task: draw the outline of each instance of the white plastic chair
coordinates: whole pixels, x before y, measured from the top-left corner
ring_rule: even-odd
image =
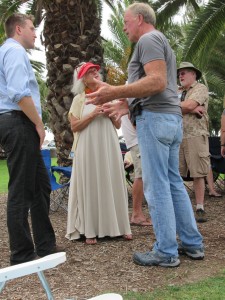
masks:
[[[58,253],[49,255],[39,259],[32,261],[0,269],[0,294],[3,289],[6,283],[6,281],[27,275],[34,274],[32,273],[37,273],[41,282],[42,285],[46,293],[49,300],[54,300],[51,290],[47,281],[44,275],[43,271],[47,269],[53,268],[62,263],[66,261],[66,253],[64,252],[60,252]]]
[[[118,294],[112,293],[109,293],[101,295],[88,299],[89,300],[123,300],[122,296]]]

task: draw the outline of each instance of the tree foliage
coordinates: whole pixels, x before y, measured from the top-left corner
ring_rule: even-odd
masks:
[[[73,140],[73,135],[71,131],[67,115],[71,105],[73,98],[71,91],[71,87],[74,69],[81,61],[91,61],[101,65],[103,62],[103,52],[101,44],[100,32],[101,16],[101,2],[96,0],[83,1],[79,0],[63,1],[65,0],[52,0],[14,1],[2,0],[2,21],[10,14],[18,10],[22,4],[26,3],[26,13],[31,13],[36,17],[35,21],[35,25],[39,25],[43,19],[44,25],[42,40],[46,49],[47,73],[47,78],[46,80],[48,88],[47,103],[47,108],[49,112],[49,124],[55,137],[57,149],[58,163],[64,165],[69,164],[72,162],[68,159]]]
[[[190,61],[200,69],[203,74],[202,81],[208,86],[211,97],[208,111],[210,118],[210,133],[217,133],[220,126],[220,117],[222,109],[222,100],[225,93],[225,68],[224,51],[225,47],[224,30],[225,19],[224,7],[225,3],[221,0],[209,0],[207,5],[204,1],[194,0],[168,0],[161,0],[152,2],[146,1],[155,9],[157,16],[157,28],[165,34],[169,41],[176,55],[178,64],[182,61]],[[123,24],[122,15],[125,8],[134,1],[123,0],[125,1],[108,1],[112,10],[112,14],[108,23],[113,36],[113,40],[105,41],[103,45],[105,49],[104,57],[108,67],[114,70],[108,73],[115,79],[108,78],[108,82],[116,84],[123,84],[127,74],[127,66],[132,49],[126,36],[123,32]],[[177,23],[174,18],[178,14],[182,15],[181,21]],[[115,2],[113,7],[112,2]]]

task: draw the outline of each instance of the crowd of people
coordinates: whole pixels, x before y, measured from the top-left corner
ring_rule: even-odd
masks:
[[[208,174],[208,181],[213,196],[222,196],[215,191],[210,177],[211,171],[208,138],[208,88],[198,81],[202,75],[201,71],[189,62],[183,62],[176,68],[176,57],[165,36],[155,28],[156,18],[154,10],[146,3],[133,3],[126,8],[124,16],[124,31],[130,41],[136,44],[128,68],[128,81],[126,85],[113,86],[103,82],[100,73],[100,66],[91,62],[84,62],[78,65],[74,72],[72,91],[75,95],[68,116],[74,139],[73,148],[74,154],[68,205],[68,215],[66,238],[74,242],[83,237],[87,245],[93,245],[103,237],[121,237],[127,240],[132,240],[131,225],[142,226],[152,226],[155,236],[155,242],[152,248],[146,251],[134,253],[133,260],[137,265],[150,266],[175,267],[180,265],[179,255],[184,254],[193,259],[203,259],[205,255],[203,240],[196,223],[207,221],[204,205],[205,179]],[[12,14],[5,23],[6,41],[0,48],[0,141],[7,154],[7,163],[10,177],[9,184],[7,212],[11,265],[26,262],[64,249],[56,244],[55,234],[49,218],[50,184],[40,151],[45,135],[41,114],[40,96],[37,82],[25,49],[33,49],[36,36],[32,17],[24,14]],[[127,147],[131,153],[135,176],[132,192],[133,208],[131,218],[128,213],[128,201],[123,162],[116,131],[121,124]],[[196,203],[195,215],[181,175],[185,177],[189,174],[193,178]],[[225,110],[221,118],[221,155],[225,158]],[[142,205],[144,197],[147,202],[150,216],[144,216]],[[28,216],[30,210],[33,238],[29,227]],[[177,78],[180,85],[178,89]]]

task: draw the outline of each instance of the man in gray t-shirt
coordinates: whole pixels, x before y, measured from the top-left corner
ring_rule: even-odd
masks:
[[[174,54],[167,40],[163,34],[157,30],[153,30],[142,35],[138,41],[134,50],[128,69],[129,78],[128,79],[128,83],[133,83],[146,76],[145,72],[144,67],[147,63],[158,60],[165,61],[166,65],[167,75],[167,84],[166,88],[162,91],[156,94],[141,98],[140,101],[143,109],[149,110],[155,112],[174,113],[180,115],[181,114],[180,102],[177,95],[176,59]],[[129,98],[128,102],[131,103],[135,98]],[[149,45],[151,45],[151,48],[149,52]]]
[[[137,43],[128,69],[128,84],[123,86],[113,86],[99,82],[99,88],[96,92],[89,94],[87,103],[98,105],[120,98],[129,98],[129,107],[132,121],[136,123],[137,134],[141,157],[144,192],[150,212],[156,240],[151,251],[140,253],[134,253],[133,258],[134,262],[140,265],[149,266],[175,267],[180,264],[178,253],[187,255],[193,259],[204,259],[204,252],[201,235],[198,230],[190,200],[179,172],[179,147],[182,140],[182,120],[181,111],[176,93],[177,89],[176,82],[176,64],[175,57],[164,35],[155,29],[155,13],[148,4],[140,3],[134,3],[126,9],[124,17],[124,30],[130,41]],[[115,104],[104,104],[103,109],[112,116],[120,117],[128,112],[127,100],[123,100]],[[180,239],[179,247],[176,238],[176,234]]]

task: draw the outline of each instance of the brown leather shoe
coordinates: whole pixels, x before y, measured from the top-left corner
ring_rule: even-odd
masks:
[[[14,262],[10,261],[10,266],[12,266],[27,262],[33,261],[39,259],[40,257],[35,254],[36,255],[32,258],[26,261],[15,262],[13,261]]]
[[[57,245],[55,245],[52,249],[48,251],[44,254],[39,255],[41,254],[39,252],[38,255],[40,257],[44,257],[48,255],[61,252],[65,252],[65,247]]]
[[[63,246],[55,245],[52,249],[49,254],[52,254],[60,252],[65,252],[65,247]]]

